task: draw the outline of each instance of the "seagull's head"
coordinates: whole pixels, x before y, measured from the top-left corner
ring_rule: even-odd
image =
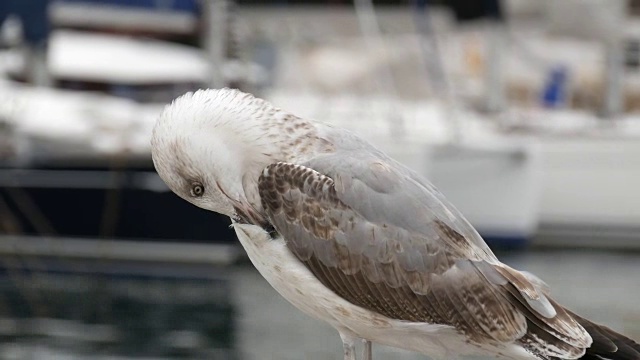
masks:
[[[262,213],[257,188],[259,173],[269,164],[280,161],[300,161],[311,153],[331,150],[331,145],[319,136],[316,125],[274,107],[269,103],[250,94],[226,88],[203,90],[181,96],[165,107],[154,128],[151,143],[154,166],[162,179],[174,193],[198,207],[233,217],[240,210],[254,215]]]

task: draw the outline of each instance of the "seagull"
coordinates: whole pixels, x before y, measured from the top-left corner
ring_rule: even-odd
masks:
[[[415,352],[439,359],[471,355],[530,360],[541,359],[640,360],[640,344],[608,328],[583,318],[553,300],[548,285],[531,273],[519,271],[500,262],[469,222],[430,182],[351,132],[325,123],[298,117],[248,93],[226,88],[200,90],[182,95],[164,108],[154,127],[151,142],[153,163],[160,177],[175,194],[198,207],[228,216],[239,240],[257,270],[279,294],[304,313],[335,328],[341,337],[345,360],[356,360],[356,343],[363,342],[361,359],[372,360],[372,342]]]

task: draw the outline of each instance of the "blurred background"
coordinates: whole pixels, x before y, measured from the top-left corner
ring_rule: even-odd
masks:
[[[300,115],[350,128],[430,179],[466,216],[506,264],[535,273],[551,285],[555,297],[571,309],[640,340],[640,76],[640,0],[405,0],[306,0],[0,0],[0,359],[341,359],[340,337],[330,327],[307,318],[278,296],[249,264],[225,218],[189,205],[170,192],[155,173],[150,158],[150,131],[163,105],[187,91],[208,87],[238,87]],[[419,359],[423,356],[375,345],[375,358]]]

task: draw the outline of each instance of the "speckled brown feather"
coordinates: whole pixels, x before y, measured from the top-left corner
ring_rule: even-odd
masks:
[[[448,225],[445,219],[432,218],[431,229],[434,239],[429,239],[422,234],[396,225],[397,221],[371,221],[341,199],[333,179],[304,166],[279,163],[266,168],[259,179],[259,190],[263,207],[274,226],[284,237],[290,249],[324,285],[354,304],[394,319],[450,325],[455,327],[473,342],[490,342],[505,343],[517,341],[544,357],[565,354],[575,358],[581,355],[588,344],[581,332],[582,328],[558,305],[554,304],[560,315],[557,319],[549,319],[537,313],[523,296],[539,297],[545,295],[523,275],[507,267],[492,264],[491,258],[483,259],[481,251],[475,251],[465,236]],[[488,281],[486,277],[499,277],[504,281]],[[370,207],[371,199],[359,198]],[[487,268],[495,269],[494,275],[489,275]],[[354,182],[342,179],[352,186]],[[345,186],[343,191],[354,190]]]

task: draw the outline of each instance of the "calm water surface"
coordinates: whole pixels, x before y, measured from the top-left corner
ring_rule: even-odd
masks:
[[[133,277],[99,278],[87,276],[65,277],[56,275],[20,276],[5,274],[0,300],[0,359],[70,359],[245,359],[249,360],[342,359],[341,342],[335,330],[302,314],[280,297],[249,264],[226,269],[197,269],[199,279]],[[516,268],[533,272],[549,284],[556,300],[577,312],[640,341],[640,254],[562,251],[547,252],[524,252],[497,254],[504,262]],[[374,359],[425,359],[424,356],[374,344]]]

